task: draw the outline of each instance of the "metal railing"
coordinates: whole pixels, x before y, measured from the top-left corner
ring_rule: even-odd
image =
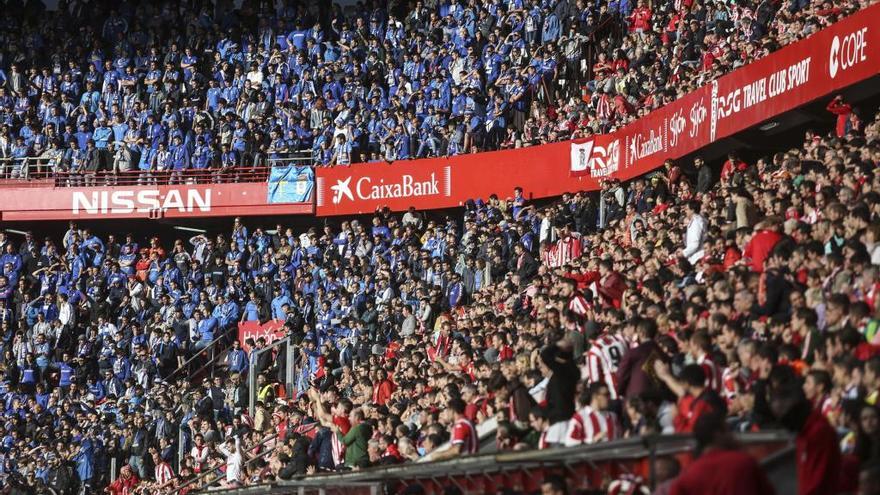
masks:
[[[225,347],[218,350],[218,343],[223,339],[229,340],[231,338],[229,334],[235,330],[230,330],[227,332],[223,332],[212,340],[209,344],[198,350],[163,379],[169,382],[182,371],[187,371],[182,377],[191,378],[197,375],[207,367],[213,364],[224,355]],[[207,361],[204,361],[202,365],[193,372],[190,365],[197,359],[207,357]]]
[[[271,351],[282,345],[286,345],[287,357],[285,373],[286,381],[286,389],[289,397],[293,390],[296,362],[295,357],[296,347],[289,337],[272,342],[265,348],[251,351],[256,355],[251,356],[248,373],[249,403],[249,415],[254,418],[255,410],[256,384],[256,374],[255,369],[256,359],[261,353]],[[175,488],[176,493],[188,488],[199,490],[205,489],[223,478],[222,474],[215,469],[211,469],[198,475]],[[283,441],[275,432],[271,432],[256,445],[246,448],[242,446],[242,451],[249,451],[254,449],[263,448],[272,440]],[[274,451],[277,444],[270,448],[266,448],[255,456],[248,459],[243,463],[242,470],[258,460],[266,457]],[[197,358],[204,352],[214,347],[220,339],[227,335],[218,337],[202,350],[197,353],[186,362],[176,369],[174,373],[187,367],[189,363]],[[183,434],[181,429],[178,454],[181,465],[186,453],[181,447],[183,443]],[[218,359],[220,355],[216,355],[210,359],[212,363]],[[202,366],[199,370],[206,368],[210,362]],[[200,372],[198,371],[189,377]]]
[[[104,170],[72,172],[58,169],[56,161],[47,157],[0,158],[0,188],[17,187],[85,187],[140,186],[266,182],[272,167],[294,164],[311,167],[313,161],[309,151],[292,153],[282,158],[270,158],[262,157],[248,161],[254,165],[223,169],[218,168],[171,170],[142,170],[138,169],[125,171]]]
[[[250,417],[254,417],[256,408],[257,397],[259,393],[257,389],[257,375],[256,368],[258,361],[260,355],[266,352],[271,352],[283,345],[285,346],[286,354],[285,365],[285,390],[288,397],[292,396],[294,388],[296,355],[295,354],[296,347],[288,336],[285,338],[273,341],[265,347],[261,349],[252,349],[249,357],[248,380],[248,386],[249,404],[248,409]]]
[[[186,489],[199,491],[207,489],[213,484],[223,479],[224,475],[216,469],[210,469],[192,478],[175,488],[175,493],[179,493]],[[246,461],[242,463],[241,470],[243,472],[253,463],[258,460],[265,458],[275,450],[274,448],[266,448],[256,455],[247,459]],[[266,447],[270,441],[283,441],[277,434],[277,432],[272,431],[256,445],[249,448],[241,447],[243,451]]]
[[[408,485],[422,484],[425,493],[442,493],[442,485],[456,485],[466,493],[495,493],[502,487],[500,482],[511,483],[518,480],[541,481],[543,473],[561,471],[572,475],[579,485],[589,483],[587,474],[602,475],[611,472],[632,472],[644,469],[643,477],[650,486],[655,486],[653,462],[657,458],[671,456],[686,456],[694,451],[695,441],[690,435],[655,435],[590,445],[544,450],[534,450],[467,456],[440,462],[410,463],[331,474],[318,474],[294,480],[283,480],[240,488],[211,491],[225,495],[247,495],[252,493],[285,494],[346,494],[399,492]],[[745,451],[758,458],[776,487],[778,493],[792,493],[791,487],[793,458],[791,454],[792,436],[780,430],[754,433],[737,434],[735,438]],[[485,491],[466,484],[482,481],[491,490]]]

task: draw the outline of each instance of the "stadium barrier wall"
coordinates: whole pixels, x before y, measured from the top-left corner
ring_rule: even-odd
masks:
[[[653,460],[660,457],[673,456],[686,466],[693,459],[694,439],[684,435],[656,435],[574,447],[474,455],[440,462],[411,463],[339,473],[309,476],[302,479],[278,482],[251,487],[213,492],[224,495],[246,495],[254,493],[285,494],[342,495],[400,493],[409,485],[420,484],[428,495],[443,494],[445,486],[454,486],[469,494],[491,494],[507,491],[531,493],[539,491],[542,480],[549,474],[565,475],[572,492],[596,490],[623,474],[633,474],[641,477],[650,486],[654,477]],[[737,440],[743,449],[761,462],[778,493],[795,493],[795,465],[792,438],[785,432],[768,432],[737,434]]]
[[[404,211],[411,205],[422,210],[462,206],[468,199],[485,198],[494,193],[512,192],[515,186],[524,187],[527,197],[542,198],[580,190],[598,190],[602,179],[614,178],[628,180],[645,174],[661,166],[664,160],[683,157],[716,141],[752,127],[805,104],[877,75],[880,68],[880,4],[874,4],[800,41],[787,46],[762,59],[742,67],[611,133],[577,140],[502,151],[388,163],[355,164],[349,167],[317,168],[316,173],[316,212],[318,216],[345,215],[369,213],[386,206],[394,211]]]
[[[146,218],[150,219],[250,215],[313,214],[313,208],[314,171],[307,161],[295,157],[276,161],[271,167],[251,167],[223,173],[213,170],[192,169],[178,172],[150,173],[135,171],[116,174],[106,173],[88,179],[74,174],[52,174],[51,168],[36,160],[29,163],[31,169],[25,178],[0,178],[0,220],[7,221]],[[89,187],[84,186],[89,179]]]
[[[140,186],[53,187],[49,184],[45,188],[27,187],[0,190],[0,218],[4,221],[47,220],[115,219],[144,218],[149,219],[247,215],[300,214],[312,214],[313,202],[309,200],[297,203],[281,203],[271,204],[267,202],[267,183],[234,183],[198,185]]]

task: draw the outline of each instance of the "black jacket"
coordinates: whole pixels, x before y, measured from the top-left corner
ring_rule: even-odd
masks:
[[[784,316],[790,314],[790,294],[793,288],[791,282],[787,279],[786,274],[787,270],[781,269],[771,269],[766,271],[762,281],[765,293],[763,304],[756,304],[755,313],[760,316]]]
[[[574,363],[571,351],[565,351],[554,345],[541,350],[541,359],[551,369],[552,373],[547,384],[546,395],[548,420],[551,424],[571,419],[575,411],[575,397],[577,383],[579,379],[580,371]]]
[[[524,284],[530,280],[537,274],[539,265],[533,256],[529,252],[525,251],[519,256],[512,254],[507,267],[519,277],[520,284]]]
[[[702,194],[708,192],[712,185],[712,171],[708,166],[704,165],[698,170],[697,177],[696,192]]]

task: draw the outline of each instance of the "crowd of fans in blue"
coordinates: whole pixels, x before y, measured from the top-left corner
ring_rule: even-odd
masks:
[[[309,151],[318,165],[440,156],[530,145],[612,130],[720,75],[813,32],[864,4],[858,0],[841,2],[769,1],[718,2],[621,0],[540,0],[364,2],[346,10],[296,2],[245,1],[236,9],[232,1],[118,2],[62,0],[57,11],[45,12],[39,0],[7,0],[0,54],[0,158],[3,177],[17,178],[59,174],[90,177],[101,172],[157,174],[192,169],[226,169],[274,164],[297,151]]]

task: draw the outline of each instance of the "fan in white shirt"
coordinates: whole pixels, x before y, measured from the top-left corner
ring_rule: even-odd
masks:
[[[704,217],[700,216],[700,204],[696,201],[688,201],[685,206],[687,227],[682,255],[686,257],[691,264],[696,264],[703,256],[703,241],[705,236],[707,223]]]
[[[228,438],[225,443],[220,445],[218,449],[226,458],[226,483],[236,485],[240,482],[243,465],[243,457],[240,446],[240,440],[238,436],[234,436],[234,440],[232,437]]]
[[[62,325],[67,325],[71,326],[75,323],[74,318],[73,306],[69,303],[66,295],[61,294],[57,297],[58,313],[58,319],[61,321]]]

